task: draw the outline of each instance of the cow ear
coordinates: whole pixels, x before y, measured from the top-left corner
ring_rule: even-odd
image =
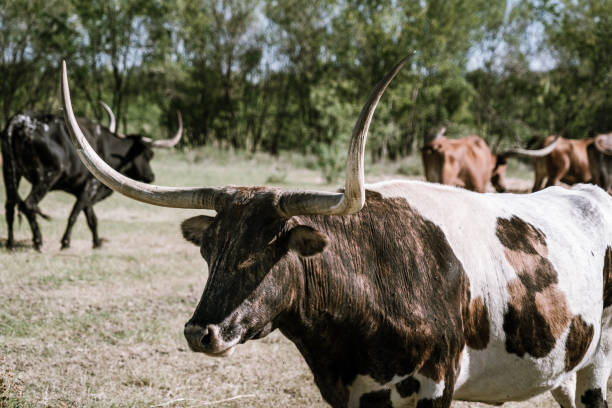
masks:
[[[328,243],[328,239],[326,235],[308,226],[300,225],[291,229],[288,233],[288,248],[295,251],[302,256],[306,257],[315,255],[322,252]]]
[[[197,245],[197,246],[201,246],[203,242],[203,237],[205,230],[209,227],[212,222],[214,218],[209,216],[204,215],[200,215],[187,219],[181,223],[181,229],[183,236],[186,240],[191,242]]]

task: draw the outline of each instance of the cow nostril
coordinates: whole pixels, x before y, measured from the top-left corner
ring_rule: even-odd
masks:
[[[200,341],[202,345],[207,345],[211,343],[212,335],[212,334],[208,328],[206,328],[202,330]]]
[[[184,335],[190,344],[196,344],[201,343],[202,338],[204,333],[209,331],[197,325],[187,324],[184,329]]]

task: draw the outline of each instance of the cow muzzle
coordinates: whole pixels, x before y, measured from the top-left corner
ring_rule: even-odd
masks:
[[[234,350],[234,346],[240,341],[240,336],[237,336],[234,340],[227,341],[223,338],[220,325],[209,324],[205,327],[190,323],[186,323],[184,330],[184,334],[190,348],[193,352],[202,352],[211,356],[220,357],[230,356]]]

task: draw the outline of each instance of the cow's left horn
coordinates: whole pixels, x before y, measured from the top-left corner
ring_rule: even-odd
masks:
[[[217,210],[222,198],[228,194],[228,188],[208,187],[199,188],[179,187],[167,187],[151,185],[133,180],[116,171],[101,159],[87,141],[78,124],[72,108],[65,61],[62,61],[61,93],[64,110],[64,117],[73,144],[80,158],[87,168],[103,183],[110,188],[136,200],[155,205],[178,208],[209,209]]]
[[[180,111],[177,111],[178,129],[174,136],[172,138],[161,140],[154,140],[150,138],[146,137],[142,137],[142,140],[146,142],[151,144],[152,147],[161,148],[171,148],[175,146],[180,140],[182,136],[183,131],[183,127],[182,118]]]
[[[347,215],[360,211],[365,202],[364,175],[364,153],[368,130],[375,109],[382,95],[391,81],[414,53],[414,51],[408,56],[395,65],[375,87],[361,111],[354,128],[347,158],[345,188],[343,193],[333,193],[314,191],[289,191],[283,193],[278,204],[279,211],[285,216],[313,214],[334,215]]]

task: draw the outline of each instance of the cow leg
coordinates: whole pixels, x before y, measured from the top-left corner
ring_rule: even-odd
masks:
[[[50,189],[60,176],[59,172],[49,179],[40,181],[32,185],[32,189],[24,201],[19,203],[19,208],[26,216],[32,231],[34,248],[39,252],[43,243],[42,238],[38,224],[36,220],[36,214],[38,211],[38,204]]]
[[[61,241],[61,249],[69,248],[70,242],[71,232],[80,212],[83,211],[86,217],[88,225],[92,233],[93,239],[93,247],[96,248],[100,247],[102,243],[98,236],[97,229],[97,218],[93,210],[93,205],[112,194],[112,190],[104,186],[96,178],[92,178],[87,181],[83,190],[72,209],[70,214],[65,232]]]
[[[94,182],[97,183],[95,195],[91,201],[91,204],[84,209],[87,219],[88,225],[92,233],[93,243],[93,248],[100,248],[104,239],[100,239],[98,236],[97,225],[97,218],[95,213],[93,209],[94,204],[103,200],[111,195],[114,191],[101,184],[98,180],[94,179]]]
[[[21,176],[20,174],[13,174],[8,167],[12,164],[6,162],[9,160],[4,162],[3,173],[5,183],[6,197],[5,210],[8,233],[7,241],[6,245],[8,249],[14,249],[14,234],[13,227],[14,221],[15,207],[20,200],[18,193],[18,187],[20,182]]]
[[[534,171],[535,175],[534,184],[532,190],[532,192],[538,191],[542,189],[546,176],[547,171],[546,170],[546,162],[542,159],[536,159],[534,162]]]
[[[561,180],[567,173],[569,171],[570,165],[569,159],[564,158],[562,162],[558,163],[548,163],[548,179],[545,187],[555,186],[559,184]]]
[[[66,249],[70,247],[70,238],[72,229],[77,219],[80,212],[85,208],[87,204],[85,199],[82,193],[77,199],[69,215],[67,224],[66,229],[63,236],[61,240],[61,250]]]
[[[561,408],[576,408],[575,401],[576,378],[576,374],[572,374],[572,376],[562,384],[558,387],[552,390],[551,393],[554,398]]]
[[[612,366],[612,327],[606,327],[606,323],[604,323],[599,343],[590,364],[579,370],[577,374],[576,399],[576,407],[583,408],[607,408],[608,405],[606,399],[607,383]],[[609,308],[604,311],[604,322],[612,323],[612,310]],[[606,317],[606,310],[608,311]]]
[[[100,248],[102,245],[102,240],[99,238],[97,228],[97,217],[93,209],[93,206],[87,206],[84,210],[86,216],[87,222],[92,234],[93,244],[93,248]]]

